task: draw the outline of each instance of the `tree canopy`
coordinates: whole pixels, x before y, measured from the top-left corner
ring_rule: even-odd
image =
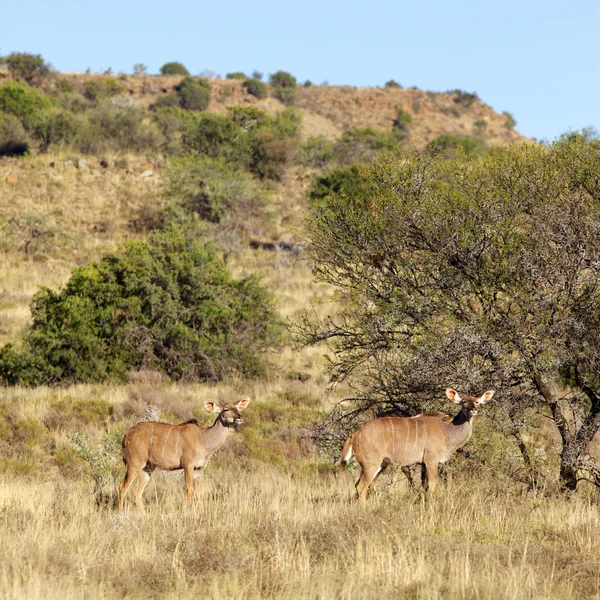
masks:
[[[306,237],[316,279],[334,285],[340,309],[336,316],[320,320],[307,316],[299,326],[303,343],[330,342],[333,352],[331,367],[334,380],[352,375],[361,390],[354,410],[377,409],[409,414],[446,386],[498,389],[498,401],[509,419],[534,402],[548,403],[563,440],[561,480],[566,487],[575,488],[580,459],[600,424],[600,398],[596,392],[600,339],[600,145],[576,135],[548,146],[528,144],[493,149],[477,160],[461,157],[451,160],[415,150],[379,158],[358,170],[366,185],[354,187],[358,194],[333,193],[307,220]]]

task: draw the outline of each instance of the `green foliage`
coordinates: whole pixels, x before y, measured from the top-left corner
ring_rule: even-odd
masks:
[[[296,89],[297,83],[296,78],[289,73],[281,70],[270,76],[270,83],[273,88],[275,97],[277,98],[287,105],[293,104],[296,94]]]
[[[76,269],[63,289],[57,292],[45,288],[36,294],[31,305],[32,323],[24,335],[22,347],[5,346],[0,352],[0,381],[9,384],[35,385],[62,382],[124,380],[129,371],[146,368],[166,373],[173,379],[196,380],[217,380],[228,375],[258,376],[264,374],[263,352],[277,341],[279,332],[271,297],[253,277],[234,281],[213,248],[173,232],[155,235],[148,241],[129,242],[118,252],[104,256],[102,260]]]
[[[478,156],[485,152],[487,145],[483,139],[469,136],[463,136],[451,134],[442,134],[428,144],[427,149],[434,154],[440,154],[446,157],[453,157],[457,152],[461,152],[467,156]]]
[[[115,78],[102,78],[89,80],[84,83],[84,97],[92,102],[97,102],[103,99],[122,94],[125,90],[123,86]]]
[[[160,73],[163,75],[176,75],[189,76],[190,74],[188,70],[181,62],[173,61],[164,64],[160,69]]]
[[[380,131],[370,127],[365,129],[357,128],[351,128],[344,133],[335,145],[335,153],[341,164],[351,164],[357,162],[361,162],[367,159],[375,156],[378,152],[395,150],[399,147],[400,139],[392,132]]]
[[[195,79],[191,77],[187,77],[176,87],[176,91],[180,106],[185,109],[199,111],[205,110],[208,106],[210,101],[210,87],[206,79]]]
[[[137,76],[147,74],[148,66],[142,63],[138,63],[134,65],[133,70],[133,74]]]
[[[0,112],[6,114],[13,115],[18,118],[27,126],[29,122],[35,114],[51,106],[50,100],[35,89],[25,83],[9,81],[0,86]]]
[[[32,119],[31,130],[34,137],[40,141],[41,149],[46,150],[51,145],[63,145],[71,143],[76,137],[80,128],[80,122],[73,113],[59,108],[52,108],[39,113]]]
[[[96,154],[108,151],[129,150],[142,151],[157,147],[162,141],[159,133],[154,126],[144,122],[144,114],[129,97],[125,96],[105,100],[89,112],[76,141],[81,152],[92,154]]]
[[[385,83],[385,88],[397,88],[402,89],[402,86],[397,82],[393,79],[389,80]]]
[[[373,189],[371,183],[362,176],[359,167],[354,165],[349,167],[334,170],[323,175],[316,176],[308,190],[307,196],[311,207],[316,208],[325,204],[329,196],[333,194],[342,194],[350,198],[366,197]]]
[[[493,389],[502,391],[494,401],[504,416],[499,422],[508,432],[518,427],[527,406],[544,401],[549,407],[562,438],[561,481],[569,490],[576,487],[579,461],[600,425],[597,418],[599,405],[600,285],[600,203],[600,143],[579,138],[563,139],[549,146],[526,144],[494,149],[474,160],[460,155],[451,160],[414,150],[397,156],[388,154],[360,169],[359,177],[373,188],[368,194],[333,193],[307,220],[308,255],[315,263],[315,278],[334,287],[340,310],[335,317],[318,322],[303,321],[303,343],[329,341],[334,351],[331,374],[338,380],[352,375],[361,390],[361,399],[351,409],[417,411],[446,385],[470,388],[470,393]],[[577,422],[563,415],[579,414]]]
[[[10,55],[0,58],[0,64],[6,65],[11,75],[16,79],[21,79],[29,83],[38,82],[49,73],[50,67],[39,54],[35,54],[16,52],[10,53]]]
[[[0,112],[0,156],[21,156],[28,152],[29,146],[28,137],[21,122],[16,116],[8,114],[4,114]]]
[[[236,139],[241,133],[240,127],[235,123],[231,117],[223,116],[213,113],[203,113],[199,119],[189,127],[186,127],[183,136],[184,145],[188,148],[195,151],[212,157],[227,156],[231,151]]]
[[[247,76],[242,72],[232,72],[226,74],[226,79],[233,79],[246,80]]]
[[[508,130],[513,130],[517,123],[513,116],[510,112],[506,111],[505,110],[502,114],[506,117],[505,126]]]
[[[475,101],[479,101],[479,98],[476,92],[471,93],[458,89],[453,90],[449,90],[447,93],[453,96],[453,101],[458,104],[464,108],[470,108]]]
[[[251,176],[220,160],[187,157],[171,162],[167,168],[166,174],[167,180],[165,195],[169,203],[164,220],[191,232],[195,230],[198,220],[211,223],[219,223],[220,233],[230,230],[243,232],[252,226],[253,221],[264,217],[265,197]]]
[[[396,132],[400,133],[400,135],[404,135],[408,133],[408,129],[413,120],[412,115],[402,109],[397,107],[396,109],[397,115],[393,122],[393,126]]]
[[[243,86],[248,92],[250,94],[260,99],[265,98],[268,94],[268,90],[267,85],[258,79],[255,78],[251,79],[247,79],[244,81]]]
[[[300,146],[295,157],[296,163],[299,164],[316,168],[322,168],[333,160],[335,156],[334,149],[334,144],[324,136],[312,136],[307,139],[305,143]]]

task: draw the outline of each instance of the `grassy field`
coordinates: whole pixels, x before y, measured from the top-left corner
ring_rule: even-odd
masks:
[[[306,467],[291,469],[264,464],[234,461],[208,470],[204,504],[187,507],[181,481],[170,476],[154,476],[147,490],[149,514],[143,518],[132,512],[121,518],[112,510],[96,508],[86,481],[34,481],[6,476],[0,479],[0,597],[5,598],[354,598],[595,598],[600,594],[600,518],[596,503],[585,497],[545,500],[460,476],[446,483],[432,501],[406,490],[403,480],[380,488],[365,509],[349,501],[353,493],[352,476],[339,477]]]
[[[308,427],[331,407],[328,402],[348,396],[348,390],[338,386],[329,396],[322,348],[297,351],[290,344],[271,356],[270,378],[263,381],[228,381],[215,386],[170,384],[149,373],[137,373],[128,384],[27,389],[3,387],[0,400],[0,599],[185,598],[408,598],[413,599],[462,598],[600,598],[600,516],[598,491],[584,483],[571,498],[556,493],[556,449],[547,444],[538,457],[544,476],[532,487],[514,440],[505,440],[490,405],[477,417],[471,442],[450,463],[434,498],[410,490],[402,473],[392,471],[382,475],[366,508],[353,502],[357,471],[335,476],[332,456],[322,456],[309,437]],[[161,206],[161,172],[142,178],[149,166],[142,157],[129,157],[124,165],[103,172],[91,158],[86,169],[76,168],[67,155],[56,154],[0,164],[1,221],[10,225],[0,230],[0,344],[15,342],[29,318],[28,303],[40,285],[58,287],[66,281],[73,267],[97,259],[127,239],[141,235],[131,223],[142,214]],[[152,411],[173,424],[194,417],[208,425],[212,418],[202,410],[203,400],[234,401],[246,395],[253,397],[241,428],[213,458],[206,472],[204,503],[190,507],[187,503],[181,474],[154,473],[145,495],[148,516],[142,518],[130,505],[124,518],[115,509],[117,486],[124,473],[119,446],[124,431]],[[329,294],[312,283],[309,264],[287,253],[244,248],[228,257],[228,266],[237,278],[257,272],[276,296],[282,318],[293,318]],[[291,231],[302,221],[302,182],[297,179],[272,189],[274,236]],[[321,315],[333,309],[327,302],[314,306]],[[31,221],[10,221],[29,214]]]

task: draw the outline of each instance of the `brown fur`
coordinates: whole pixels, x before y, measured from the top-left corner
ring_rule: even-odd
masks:
[[[224,443],[230,428],[242,423],[239,413],[247,407],[251,398],[244,398],[234,405],[226,403],[222,408],[213,402],[204,402],[205,409],[219,415],[212,426],[204,429],[200,427],[195,419],[176,425],[159,422],[141,422],[129,429],[124,436],[122,446],[123,458],[127,471],[119,490],[119,512],[123,511],[127,492],[130,486],[135,482],[134,494],[139,511],[145,513],[142,498],[142,493],[150,478],[151,472],[156,468],[164,470],[184,469],[188,500],[192,501],[195,493],[198,498],[202,499],[202,479],[203,471],[211,455]]]
[[[462,405],[461,411],[451,420],[446,419],[444,413],[425,414],[414,417],[383,417],[365,423],[346,440],[340,462],[340,469],[344,468],[353,453],[362,470],[361,476],[356,485],[358,500],[364,504],[366,500],[367,491],[388,464],[399,465],[406,474],[406,467],[415,464],[425,464],[427,483],[430,491],[434,492],[437,484],[437,472],[439,463],[446,462],[455,450],[467,442],[472,432],[472,419],[477,411],[477,407],[490,400],[495,392],[489,391],[478,398],[468,396],[463,399],[453,390],[449,389],[445,391],[451,400]]]

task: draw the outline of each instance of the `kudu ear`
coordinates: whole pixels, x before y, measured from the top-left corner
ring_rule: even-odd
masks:
[[[246,398],[241,399],[235,406],[238,411],[242,411],[245,410],[250,402],[251,398],[250,397],[246,397]]]
[[[206,411],[213,413],[219,413],[223,410],[222,409],[216,402],[210,401],[205,401],[204,403],[204,407]]]
[[[486,391],[477,401],[478,402],[476,403],[481,405],[487,403],[493,396],[495,392],[494,390],[488,390],[490,391]]]
[[[454,390],[450,388],[446,388],[446,394],[449,399],[455,403],[459,404],[462,403],[462,400],[458,393]]]

